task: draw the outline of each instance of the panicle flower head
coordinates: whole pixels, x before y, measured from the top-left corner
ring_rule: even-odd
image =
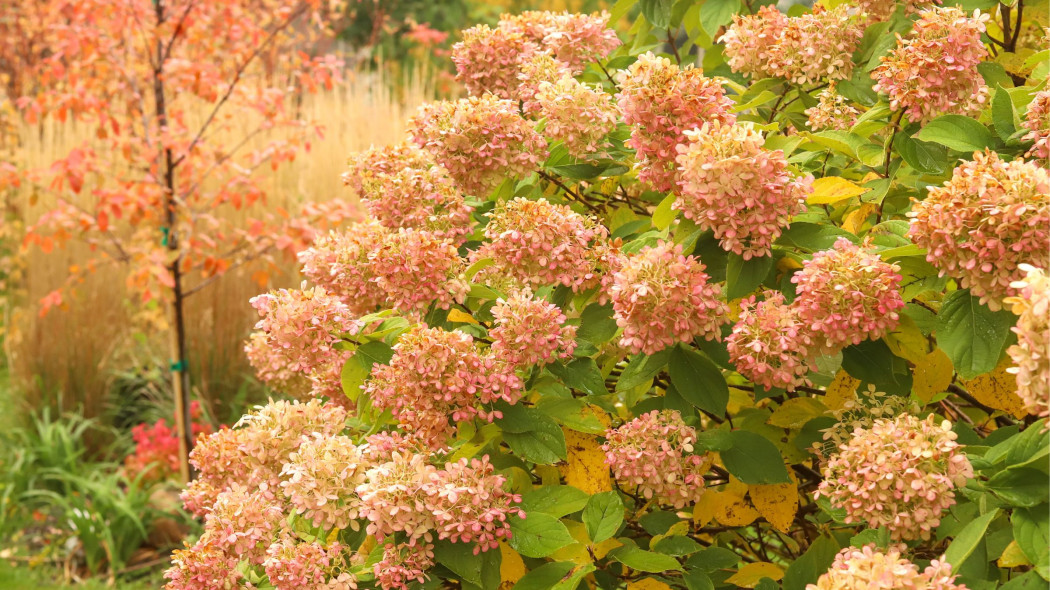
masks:
[[[638,486],[638,491],[646,498],[678,508],[697,502],[705,490],[703,476],[709,465],[706,458],[692,454],[697,435],[695,429],[685,424],[679,412],[674,410],[651,411],[605,433],[607,441],[602,447],[606,464],[610,465],[614,478],[622,486]]]
[[[434,565],[433,545],[426,543],[391,543],[384,546],[382,559],[374,567],[374,571],[379,588],[383,590],[408,590],[414,582],[423,583],[426,579],[426,571]]]
[[[954,170],[952,178],[941,187],[931,188],[926,199],[913,205],[909,235],[918,245],[928,249],[927,260],[944,274],[957,279],[994,310],[1000,309],[1002,298],[1018,294],[1010,284],[1025,277],[1018,265],[1025,263],[1041,268],[1050,268],[1050,173],[1034,163],[1020,160],[1002,161],[995,152],[975,153],[973,161],[963,162]]]
[[[298,257],[302,267],[302,273],[312,282],[323,287],[330,293],[341,298],[354,315],[364,315],[373,311],[385,300],[369,271],[369,253],[377,249],[389,231],[376,220],[352,224],[344,231],[330,233],[317,239],[310,248],[299,253]]]
[[[1027,107],[1025,119],[1021,125],[1030,131],[1022,139],[1035,142],[1031,149],[1027,152],[1025,156],[1037,158],[1045,165],[1050,156],[1050,90],[1044,89],[1036,94]]]
[[[933,7],[922,11],[907,39],[899,38],[897,47],[881,59],[881,63],[871,74],[876,83],[873,89],[888,96],[892,110],[903,109],[911,122],[926,121],[945,113],[977,116],[988,97],[988,89],[976,66],[988,56],[980,35],[985,31],[984,21],[990,18],[976,11],[972,19],[957,7]]]
[[[368,270],[378,288],[383,292],[386,305],[395,309],[412,312],[423,312],[432,304],[447,310],[453,302],[461,301],[466,297],[467,283],[458,277],[463,269],[463,262],[454,243],[427,231],[401,228],[387,234],[376,249],[368,254]]]
[[[973,476],[973,470],[966,456],[962,451],[949,422],[940,422],[932,415],[923,420],[909,414],[903,414],[891,419],[878,419],[868,428],[857,428],[849,441],[839,447],[839,452],[830,457],[823,469],[823,479],[814,495],[828,497],[833,507],[845,509],[847,523],[863,523],[872,528],[886,527],[894,540],[929,539],[933,530],[939,525],[941,514],[956,503],[954,491]]]
[[[595,89],[566,75],[554,82],[541,82],[530,103],[531,113],[538,118],[546,118],[545,135],[552,140],[561,140],[570,154],[579,157],[599,151],[604,145],[606,136],[616,127],[618,114],[611,96],[600,89]]]
[[[356,528],[360,502],[356,495],[356,487],[364,482],[365,472],[370,465],[360,450],[349,437],[342,435],[331,436],[313,435],[305,439],[296,451],[290,454],[289,461],[283,466],[281,488],[295,512],[312,521],[314,526],[335,529]]]
[[[485,238],[489,240],[475,252],[474,259],[492,258],[499,270],[530,286],[559,284],[571,287],[576,291],[594,286],[599,280],[595,243],[605,241],[608,235],[607,229],[592,218],[582,216],[567,206],[553,204],[542,198],[535,201],[519,197],[508,201],[498,203],[485,230]]]
[[[614,31],[608,27],[609,16],[607,12],[584,14],[564,12],[534,11],[527,11],[519,15],[505,15],[501,17],[499,27],[520,32],[549,52],[559,61],[563,63],[575,73],[582,72],[587,64],[605,57],[622,44]]]
[[[833,83],[818,94],[818,104],[806,110],[805,113],[808,117],[807,126],[814,131],[827,130],[850,130],[856,123],[860,111],[851,105],[848,99],[837,93]]]
[[[573,72],[564,63],[556,59],[548,51],[540,51],[530,55],[527,59],[522,60],[518,75],[519,85],[516,96],[522,101],[522,109],[531,116],[536,116],[539,106],[534,99],[542,83],[554,83],[565,77],[573,77]]]
[[[678,146],[679,194],[672,206],[701,227],[713,231],[723,249],[740,255],[746,260],[771,253],[771,247],[793,216],[805,212],[804,199],[811,190],[811,177],[796,177],[789,170],[783,151],[765,149],[763,136],[750,123],[726,124],[715,121],[684,133],[686,142]]]
[[[521,31],[510,27],[500,26],[493,28],[483,24],[462,31],[462,40],[453,45],[451,57],[457,71],[456,80],[463,84],[472,95],[482,95],[487,92],[504,99],[517,99],[516,90],[518,86],[517,75],[521,61],[538,50],[538,45]]]
[[[733,22],[719,40],[723,45],[728,64],[734,72],[742,72],[754,76],[769,75],[768,64],[772,57],[774,48],[788,23],[788,17],[774,6],[768,5],[761,7],[755,15],[733,15]]]
[[[392,455],[396,452],[412,454],[417,453],[427,454],[431,451],[430,447],[424,439],[414,432],[404,433],[397,430],[377,432],[365,438],[365,445],[361,448],[363,459],[371,465],[390,461]]]
[[[326,548],[317,541],[309,542],[299,541],[286,536],[271,545],[267,550],[264,568],[269,582],[277,590],[296,590],[315,589],[320,590],[336,587],[328,584],[328,577],[333,565],[338,562],[342,548],[338,543]],[[356,588],[356,584],[349,584],[343,587]]]
[[[395,229],[402,228],[426,230],[441,238],[459,239],[472,231],[471,207],[466,203],[463,195],[444,169],[433,163],[428,153],[415,146],[396,145],[379,149],[373,148],[351,157],[351,171],[346,177],[355,179],[360,187],[358,194],[370,215],[386,228]],[[411,153],[411,157],[402,157],[405,152]]]
[[[229,556],[223,549],[216,545],[215,538],[204,536],[195,545],[174,552],[172,556],[172,566],[163,574],[168,581],[165,586],[165,590],[199,590],[203,588],[221,590],[238,590],[244,587],[244,576],[237,568],[239,557]]]
[[[700,335],[708,340],[719,337],[719,326],[727,321],[728,307],[721,299],[721,289],[717,284],[708,282],[705,266],[696,258],[682,255],[682,247],[671,242],[661,242],[655,246],[643,248],[640,252],[625,257],[619,270],[614,273],[608,292],[613,305],[615,321],[623,330],[620,344],[635,353],[652,354],[681,342],[687,342]]]
[[[783,78],[800,85],[811,84],[824,80],[837,80],[848,79],[852,76],[853,66],[852,56],[863,35],[863,26],[852,7],[844,4],[832,9],[825,9],[819,5],[815,5],[812,12],[795,17],[788,18],[767,55],[766,67],[770,75]]]
[[[543,299],[520,293],[500,301],[490,310],[495,319],[495,326],[488,331],[492,342],[491,349],[493,353],[514,365],[523,368],[546,365],[560,358],[570,357],[576,346],[575,338],[577,326],[565,325],[566,317],[558,306]]]
[[[800,316],[798,308],[787,304],[781,291],[769,292],[763,301],[757,302],[754,295],[741,302],[741,311],[739,319],[726,341],[731,361],[739,373],[758,385],[764,386],[767,390],[776,387],[791,391],[799,386],[808,384],[807,374],[814,366],[814,358],[818,349],[809,326]]]
[[[461,459],[457,462],[446,464],[434,480],[425,484],[424,488],[427,495],[426,510],[433,515],[439,539],[449,539],[453,542],[475,543],[474,554],[498,548],[500,540],[510,538],[510,519],[514,517],[525,518],[525,513],[514,505],[521,502],[520,496],[506,492],[503,487],[506,481],[502,475],[494,474],[494,468],[486,455],[479,459]]]
[[[860,548],[846,547],[838,553],[828,571],[820,576],[816,584],[808,584],[805,590],[966,590],[966,586],[954,583],[950,563],[934,560],[922,574],[916,565],[902,556],[900,546],[894,546],[884,551],[877,549],[873,543]]]
[[[431,532],[436,526],[435,516],[426,510],[427,494],[424,486],[439,479],[438,469],[429,464],[425,455],[394,452],[390,460],[369,469],[366,474],[366,481],[356,488],[361,501],[361,515],[368,519],[367,533],[381,540],[397,533],[404,533],[412,542],[421,539],[430,542]]]
[[[281,526],[285,516],[273,490],[264,484],[256,491],[250,492],[243,485],[233,482],[228,489],[219,494],[211,510],[205,517],[205,535],[215,537],[214,545],[223,549],[226,553],[239,559],[247,559],[252,563],[259,564],[263,562],[266,551]]]
[[[838,452],[839,447],[847,443],[857,429],[865,430],[870,429],[876,420],[895,417],[902,414],[914,414],[921,411],[921,406],[907,397],[878,392],[874,385],[869,385],[867,391],[857,391],[855,398],[846,400],[841,408],[831,411],[837,421],[834,425],[822,430],[822,441],[814,444],[813,451],[822,457],[828,457]]]
[[[487,94],[453,101],[443,101],[424,105],[410,123],[410,135],[417,144],[429,151],[437,162],[445,168],[463,191],[471,195],[484,196],[506,179],[532,173],[547,156],[546,141],[519,113],[515,102]]]
[[[249,346],[249,359],[259,364],[255,366],[263,380],[287,381],[287,372],[305,374],[311,382],[314,395],[324,395],[338,402],[343,399],[339,377],[343,365],[353,352],[335,349],[341,334],[356,334],[361,327],[346,304],[320,286],[308,288],[304,282],[301,289],[285,289],[253,297],[251,303],[261,316],[254,328],[265,336],[264,345]],[[268,355],[259,359],[259,351],[265,351]]]
[[[715,120],[728,125],[736,121],[730,109],[733,105],[717,82],[703,75],[702,70],[691,67],[681,68],[666,58],[658,57],[650,52],[640,56],[627,70],[619,74],[620,92],[617,96],[618,106],[626,122],[632,126],[632,134],[627,144],[636,150],[640,166],[639,179],[661,192],[670,191],[677,177],[675,161],[677,146],[685,141],[685,131]]]
[[[1012,306],[1012,311],[1019,316],[1017,323],[1013,330],[1017,334],[1018,342],[1006,350],[1016,366],[1007,370],[1017,376],[1017,392],[1023,401],[1028,412],[1043,418],[1050,417],[1050,280],[1042,269],[1038,269],[1023,263],[1018,269],[1028,274],[1024,279],[1010,284],[1018,293],[1005,301]]]
[[[861,342],[867,339],[876,340],[893,330],[899,322],[899,311],[905,305],[898,286],[902,279],[899,266],[882,261],[879,256],[843,238],[839,238],[832,249],[815,253],[812,259],[804,262],[802,270],[794,274],[791,279],[797,286],[797,298],[793,303],[799,310],[799,317],[814,333],[822,336],[825,348],[834,349]]]

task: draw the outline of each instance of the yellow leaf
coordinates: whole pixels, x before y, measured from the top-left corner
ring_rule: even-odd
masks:
[[[839,177],[824,177],[813,181],[813,191],[806,200],[811,204],[824,205],[835,204],[863,194],[871,190]]]
[[[854,234],[858,234],[862,225],[866,222],[867,218],[877,210],[877,206],[872,203],[863,203],[860,207],[846,215],[843,220],[841,227],[845,230]]]
[[[728,317],[730,321],[734,323],[738,321],[740,317],[741,309],[740,305],[743,298],[739,298],[731,300],[727,304],[729,308]]]
[[[924,357],[921,362],[916,363],[913,375],[913,393],[925,403],[930,401],[934,396],[946,390],[953,380],[954,368],[951,360],[940,348],[936,348]]]
[[[628,582],[627,590],[670,590],[670,586],[657,580],[650,578],[646,578],[641,580],[633,581]]]
[[[779,566],[775,564],[766,562],[749,563],[742,567],[732,576],[725,581],[742,588],[754,588],[764,578],[769,578],[775,581],[782,579],[784,575],[784,570]]]
[[[470,315],[458,309],[452,309],[448,312],[447,319],[449,322],[462,323],[479,324],[479,322]]]
[[[759,514],[744,497],[748,490],[748,486],[731,477],[730,483],[726,485],[722,491],[708,493],[715,496],[714,516],[721,523],[727,526],[736,527],[749,525],[758,518]]]
[[[839,370],[831,384],[826,388],[824,400],[825,406],[831,410],[839,410],[845,407],[846,403],[856,399],[856,390],[860,384],[860,380],[852,377],[844,370]]]
[[[975,398],[983,404],[994,409],[1003,411],[1020,419],[1027,415],[1023,402],[1017,394],[1016,376],[1005,371],[1012,365],[1009,357],[1005,357],[1003,361],[991,372],[977,377],[972,380],[962,382],[965,389]]]
[[[718,492],[710,492],[702,495],[699,501],[694,505],[692,518],[694,523],[699,527],[704,527],[714,519],[716,510],[720,503]]]
[[[1000,567],[1007,568],[1026,566],[1031,564],[1019,546],[1016,540],[1012,540],[1006,548],[997,562]]]
[[[813,418],[824,415],[827,409],[823,403],[814,398],[803,398],[799,397],[787,400],[776,409],[766,423],[783,428],[799,428]]]
[[[924,336],[915,323],[909,316],[901,315],[897,328],[892,332],[884,337],[884,340],[894,355],[908,360],[915,364],[923,362],[931,349],[928,339]]]
[[[567,429],[563,429],[568,453],[566,463],[557,467],[566,483],[581,490],[590,495],[601,492],[612,490],[612,481],[609,468],[605,463],[605,455],[595,435],[590,435]]]
[[[500,542],[500,549],[502,559],[500,565],[500,571],[501,579],[500,590],[505,590],[511,588],[526,572],[526,567],[520,555],[505,542]]]
[[[782,532],[787,532],[793,522],[799,506],[799,499],[797,485],[794,481],[792,483],[759,485],[749,485],[749,493],[752,502],[759,512],[773,527]],[[793,481],[795,477],[791,474]]]

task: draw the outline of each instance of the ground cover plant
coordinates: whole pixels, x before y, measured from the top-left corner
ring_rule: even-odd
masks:
[[[260,378],[291,397],[257,408],[232,427],[199,437],[191,458],[198,474],[182,494],[186,509],[204,519],[204,533],[176,555],[166,575],[170,589],[231,588],[755,588],[1038,588],[1049,579],[1047,269],[1050,258],[1046,12],[1024,4],[824,3],[787,12],[756,2],[623,0],[609,14],[523,13],[467,30],[450,55],[469,97],[423,105],[403,142],[354,154],[343,181],[361,200],[369,219],[321,237],[299,255],[305,283],[251,299],[261,318],[245,349]],[[632,17],[630,33],[620,37],[608,25]]]

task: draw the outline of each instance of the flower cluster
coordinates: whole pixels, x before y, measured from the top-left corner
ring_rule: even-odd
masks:
[[[519,82],[517,76],[520,62],[538,50],[538,46],[521,31],[511,27],[501,26],[493,28],[483,24],[462,31],[462,40],[453,46],[451,57],[457,71],[456,80],[463,84],[472,95],[482,96],[487,92],[504,99],[515,99]]]
[[[814,131],[827,130],[849,130],[855,125],[860,112],[849,103],[848,99],[837,93],[833,83],[818,94],[818,104],[806,110],[805,113],[808,117],[807,126]]]
[[[577,326],[565,325],[566,317],[559,307],[545,300],[522,294],[515,294],[493,306],[491,312],[495,320],[495,326],[489,330],[489,336],[492,341],[491,349],[494,354],[515,366],[523,368],[546,365],[557,359],[571,356],[576,346],[575,338]]]
[[[228,489],[219,493],[212,508],[205,517],[205,530],[204,537],[211,537],[213,545],[222,549],[227,553],[256,564],[262,563],[265,558],[267,549],[274,535],[279,528],[285,516],[273,490],[264,484],[256,491],[250,491],[243,485],[233,481]]]
[[[562,141],[570,154],[579,157],[595,152],[602,148],[606,135],[615,128],[618,118],[618,113],[610,95],[599,89],[595,89],[566,75],[554,82],[541,82],[531,101],[533,116],[546,119],[545,135],[551,139]]]
[[[443,101],[424,105],[410,123],[410,135],[417,144],[430,152],[438,164],[443,166],[464,192],[483,197],[507,178],[532,173],[547,156],[546,142],[518,112],[515,102],[488,94],[453,101]]]
[[[606,240],[608,233],[606,228],[593,219],[582,216],[567,206],[553,204],[542,198],[534,201],[519,197],[505,202],[500,202],[492,212],[484,236],[489,240],[474,253],[474,259],[492,258],[499,272],[530,286],[560,284],[579,290],[594,286],[600,279],[598,272],[599,261],[594,243]]]
[[[179,442],[177,433],[167,424],[165,419],[161,419],[152,425],[142,423],[132,427],[132,437],[135,444],[135,451],[125,459],[124,469],[130,479],[141,475],[145,481],[160,481],[170,478],[179,472]],[[191,430],[194,438],[212,433],[212,428],[209,423],[201,420],[202,416],[200,401],[193,400],[190,405]]]
[[[1050,90],[1042,90],[1035,95],[1027,108],[1025,119],[1021,125],[1030,131],[1024,136],[1023,140],[1035,142],[1032,147],[1025,155],[1036,158],[1044,162],[1050,158]]]
[[[356,334],[361,327],[345,304],[320,286],[308,288],[304,282],[301,289],[291,290],[284,289],[252,298],[251,303],[261,316],[254,328],[264,336],[249,342],[249,358],[263,381],[289,384],[288,374],[302,373],[310,380],[311,388],[310,392],[294,391],[287,392],[301,397],[307,394],[326,396],[339,403],[346,399],[341,390],[340,375],[343,364],[353,353],[335,348],[342,334]]]
[[[917,244],[927,249],[927,260],[945,274],[957,279],[994,310],[1000,308],[1003,297],[1016,295],[1018,290],[1010,285],[1025,276],[1018,266],[1024,262],[1040,268],[1050,267],[1050,173],[1034,163],[1017,160],[1005,162],[992,152],[974,154],[974,160],[964,162],[954,170],[952,178],[941,187],[931,188],[926,199],[917,203],[909,214],[912,219],[909,235]]]
[[[404,228],[425,230],[440,238],[460,239],[472,231],[473,221],[471,217],[472,207],[467,204],[462,193],[444,170],[431,161],[429,154],[417,147],[400,144],[361,152],[351,157],[351,169],[344,177],[344,181],[359,187],[358,194],[368,213],[385,227],[393,229]]]
[[[244,587],[244,576],[237,568],[238,558],[230,556],[212,542],[202,539],[194,545],[185,549],[174,551],[172,555],[172,565],[163,575],[169,581],[165,586],[165,590],[199,590],[203,588],[233,589]]]
[[[989,91],[976,67],[987,56],[987,51],[981,39],[988,16],[976,12],[971,19],[957,7],[933,7],[922,11],[907,39],[898,38],[898,46],[881,59],[881,63],[871,74],[876,81],[874,90],[887,95],[893,110],[903,109],[910,121],[927,121],[940,114],[949,113],[976,116],[988,98]]]
[[[608,291],[617,324],[623,329],[620,345],[634,352],[652,354],[681,342],[687,342],[699,336],[709,340],[720,337],[719,326],[726,321],[728,308],[721,298],[721,287],[710,282],[700,259],[683,255],[681,246],[670,242],[661,242],[624,259],[620,268],[613,275]]]
[[[899,540],[929,539],[933,529],[939,525],[941,514],[955,503],[954,489],[963,485],[974,473],[948,422],[937,423],[935,415],[923,420],[909,414],[904,414],[892,419],[878,419],[867,429],[857,428],[849,441],[839,447],[839,451],[830,458],[823,469],[823,480],[814,495],[828,497],[834,507],[846,509],[846,523],[861,522],[872,528],[888,527],[892,538]]]
[[[534,54],[523,60],[517,75],[520,82],[518,87],[517,94],[518,99],[522,101],[522,110],[527,113],[537,113],[540,105],[535,101],[535,95],[543,83],[554,83],[566,77],[573,77],[573,72],[564,63],[554,58],[549,52],[542,51]]]
[[[716,81],[706,77],[701,70],[691,67],[681,68],[666,58],[658,57],[650,52],[639,56],[638,60],[617,77],[621,90],[617,97],[618,105],[626,123],[632,126],[632,134],[626,145],[636,150],[640,167],[639,178],[661,192],[672,190],[677,177],[675,162],[677,146],[685,141],[685,131],[713,121],[729,124],[736,121],[731,111],[733,104]]]
[[[499,27],[519,31],[575,73],[581,72],[588,63],[604,58],[622,44],[615,32],[608,27],[609,14],[605,12],[590,14],[542,11],[527,11],[517,15],[501,15]]]
[[[709,465],[706,458],[692,453],[697,434],[695,429],[685,424],[679,412],[671,410],[649,412],[605,433],[607,441],[602,447],[605,454],[605,462],[610,465],[614,477],[621,486],[636,486],[643,497],[678,508],[697,502],[705,490],[703,475]]]
[[[315,284],[324,287],[328,292],[337,294],[354,314],[363,315],[374,311],[384,299],[382,292],[377,287],[369,270],[369,254],[377,248],[389,231],[375,220],[352,224],[346,231],[330,233],[317,239],[310,248],[298,253],[298,258],[302,266],[302,274]]]
[[[878,419],[890,419],[903,414],[915,414],[921,411],[921,405],[909,398],[877,391],[874,385],[869,384],[867,391],[857,391],[855,399],[847,399],[840,408],[831,412],[837,422],[831,426],[822,430],[822,440],[811,447],[815,453],[822,457],[829,457],[838,452],[839,447],[847,443],[857,429],[868,430]]]
[[[869,22],[880,22],[889,20],[895,11],[898,5],[904,5],[905,14],[913,14],[934,5],[940,5],[942,0],[898,0],[890,2],[882,0],[858,0],[855,5],[858,11],[866,15]]]
[[[264,567],[268,580],[275,590],[301,590],[305,589],[330,590],[345,590],[356,589],[356,579],[348,573],[329,580],[329,575],[336,564],[341,560],[340,555],[342,548],[337,542],[328,547],[316,542],[299,542],[289,537],[284,537],[271,545],[267,551]]]
[[[446,464],[435,481],[424,487],[427,497],[427,509],[433,517],[439,539],[448,539],[453,542],[476,543],[474,553],[498,548],[499,541],[510,537],[509,520],[514,517],[525,518],[525,513],[514,505],[520,503],[521,497],[504,491],[505,477],[495,474],[487,455],[479,459],[461,459],[457,462]]]
[[[434,565],[433,545],[425,543],[389,543],[384,545],[382,559],[374,565],[374,574],[380,587],[386,589],[408,590],[412,582],[423,583],[426,579],[425,571]]]
[[[741,302],[740,316],[726,342],[731,361],[739,373],[757,385],[761,385],[768,389],[776,387],[791,391],[797,387],[808,383],[806,376],[814,366],[814,352],[817,348],[812,331],[800,316],[798,307],[786,304],[782,292],[770,292],[763,301],[756,302],[755,295]]]
[[[281,483],[282,490],[295,512],[312,521],[315,527],[344,529],[355,525],[360,503],[355,493],[357,486],[364,482],[364,473],[369,465],[361,451],[350,438],[342,435],[329,436],[313,435],[303,441],[284,466],[281,475],[284,479]]]
[[[892,547],[885,551],[878,550],[873,543],[860,548],[848,547],[838,553],[828,571],[820,576],[816,584],[808,584],[805,590],[966,590],[966,586],[954,582],[955,576],[951,575],[951,564],[936,559],[921,573],[916,565],[902,556],[900,547]]]
[[[899,266],[882,261],[878,256],[844,238],[839,238],[832,249],[815,253],[791,279],[796,285],[798,295],[793,303],[799,310],[799,317],[816,334],[824,339],[823,345],[829,349],[841,348],[868,339],[876,340],[893,330],[899,322],[899,311],[905,305],[898,287],[902,279]]]
[[[454,428],[451,423],[474,418],[491,419],[499,415],[487,412],[477,406],[501,399],[514,404],[522,394],[523,384],[509,363],[482,354],[477,348],[472,337],[462,332],[416,325],[401,335],[389,364],[377,364],[373,368],[371,377],[363,387],[377,409],[390,410],[396,420],[408,431],[415,433],[436,448],[445,443]]]
[[[1019,316],[1017,323],[1013,330],[1017,334],[1018,342],[1007,351],[1016,366],[1008,370],[1017,375],[1017,392],[1023,401],[1028,412],[1043,418],[1050,417],[1050,279],[1043,270],[1023,264],[1018,269],[1027,273],[1025,278],[1012,284],[1018,295],[1005,301],[1012,306],[1012,311]]]
[[[686,142],[678,147],[677,162],[680,170],[679,193],[672,207],[682,211],[686,218],[694,220],[701,228],[712,230],[723,249],[741,255],[745,260],[770,254],[772,245],[793,216],[805,211],[804,200],[810,189],[811,177],[797,178],[789,172],[787,161],[782,150],[765,150],[763,136],[749,123],[726,125],[716,121],[685,132]]]
[[[724,44],[727,62],[734,71],[763,76],[780,77],[798,84],[810,84],[824,80],[850,79],[853,67],[852,56],[863,34],[863,27],[851,6],[843,5],[829,10],[816,5],[811,13],[788,18],[773,7],[763,7],[757,14],[748,16],[734,16],[734,22],[719,40]]]

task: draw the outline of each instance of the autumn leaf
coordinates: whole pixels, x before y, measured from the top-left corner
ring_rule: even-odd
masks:
[[[1008,413],[1019,419],[1027,415],[1023,402],[1017,394],[1016,376],[1006,371],[1012,364],[1010,358],[1006,356],[992,372],[977,377],[971,380],[961,382],[962,386],[977,400],[988,407]]]
[[[824,400],[825,406],[831,410],[839,410],[845,407],[846,403],[856,399],[856,391],[861,381],[851,376],[844,370],[839,370],[831,384],[826,388]]]
[[[913,393],[925,403],[929,402],[934,396],[946,390],[951,383],[954,375],[954,370],[951,360],[943,350],[936,348],[925,356],[920,363],[916,363],[913,373]]]
[[[605,462],[605,454],[595,436],[564,428],[567,452],[567,461],[558,468],[566,483],[581,490],[590,495],[612,490],[612,482],[609,467]]]
[[[793,522],[799,506],[799,500],[796,477],[790,473],[793,483],[757,485],[749,485],[749,495],[752,502],[759,512],[773,527],[782,532],[787,532]]]
[[[813,183],[813,191],[806,200],[811,204],[822,205],[831,205],[864,194],[870,190],[845,179],[837,177],[826,177],[817,179]]]
[[[784,570],[779,566],[775,564],[766,562],[749,563],[742,567],[732,576],[725,581],[742,588],[754,588],[764,578],[769,578],[775,581],[782,579],[784,575]]]
[[[526,572],[526,568],[521,556],[505,542],[500,542],[500,550],[502,558],[500,565],[500,573],[501,579],[500,590],[505,590],[511,588]]]

